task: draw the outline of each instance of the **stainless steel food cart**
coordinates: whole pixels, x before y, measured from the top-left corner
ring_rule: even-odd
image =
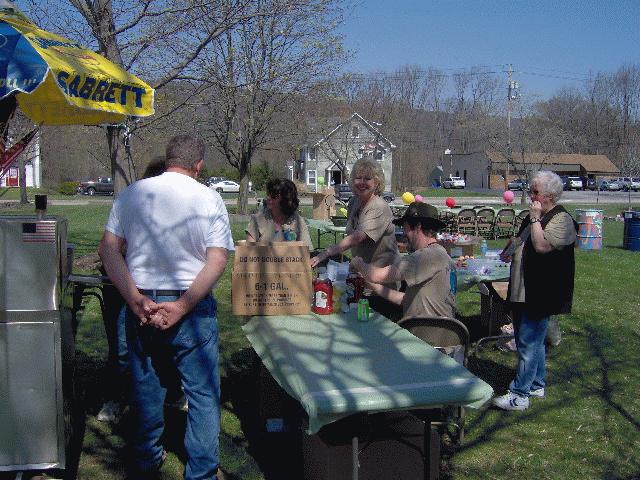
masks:
[[[74,405],[78,403],[74,394],[74,367],[73,286],[68,280],[72,259],[72,251],[67,248],[67,219],[41,215],[35,216],[0,216],[0,426],[0,471],[18,471],[55,469],[68,470],[70,466],[70,448],[78,431],[77,415],[74,419]]]

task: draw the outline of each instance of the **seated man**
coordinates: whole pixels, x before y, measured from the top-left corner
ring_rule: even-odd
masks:
[[[437,209],[431,205],[415,201],[407,209],[403,217],[392,221],[395,224],[403,227],[411,253],[407,256],[401,256],[391,265],[384,267],[374,267],[364,262],[361,257],[355,257],[351,263],[352,268],[363,276],[376,294],[402,307],[402,318],[433,316],[453,317],[455,310],[455,299],[450,286],[451,260],[444,247],[437,243],[436,235],[445,225],[438,217]],[[407,284],[406,292],[391,289],[381,284],[403,281]]]

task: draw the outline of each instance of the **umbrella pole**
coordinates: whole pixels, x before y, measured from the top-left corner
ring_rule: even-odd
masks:
[[[7,138],[9,123],[15,112],[17,105],[15,94],[10,95],[5,97],[0,100],[0,153],[4,153],[5,149],[5,143]]]

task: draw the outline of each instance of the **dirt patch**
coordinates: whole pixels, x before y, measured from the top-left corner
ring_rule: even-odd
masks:
[[[74,272],[75,270],[84,271],[99,270],[102,264],[102,263],[97,253],[91,253],[91,254],[80,256],[74,259],[73,266]]]

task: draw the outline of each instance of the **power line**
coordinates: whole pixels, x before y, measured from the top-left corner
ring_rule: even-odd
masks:
[[[380,71],[364,73],[354,72],[346,72],[345,74],[356,78],[377,77],[396,80],[405,79],[407,74],[414,75],[420,78],[430,76],[441,78],[452,78],[458,75],[478,76],[487,75],[498,75],[507,71],[503,70],[498,71],[495,67],[506,68],[509,64],[498,64],[496,65],[476,65],[468,67],[445,67],[413,68],[409,67],[406,71],[399,69],[391,72],[385,71]],[[585,81],[592,77],[593,73],[583,73],[541,68],[530,66],[526,66],[524,70],[513,70],[514,73],[533,76],[566,80],[581,81]]]

